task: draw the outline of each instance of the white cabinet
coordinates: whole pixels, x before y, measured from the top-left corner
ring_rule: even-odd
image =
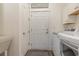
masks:
[[[63,13],[63,24],[68,23],[75,23],[76,19],[76,14],[77,16],[78,12],[77,10],[79,10],[79,4],[77,3],[71,3],[67,4],[64,8]]]

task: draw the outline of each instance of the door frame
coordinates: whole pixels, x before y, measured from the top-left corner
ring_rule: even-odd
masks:
[[[32,12],[49,12],[50,15],[50,7],[44,9],[33,9],[31,8],[31,3],[30,3],[30,20],[29,20],[29,29],[30,29],[30,34],[29,37],[30,37],[30,49],[32,48],[32,42],[31,42],[31,27],[30,24],[32,23],[30,21],[32,16],[31,14]],[[49,38],[49,22],[50,20],[48,20],[48,38],[50,39],[48,41],[51,42],[49,41],[51,39]],[[49,50],[51,50],[51,48],[50,48],[51,46],[49,46]],[[49,17],[51,16],[49,15]],[[50,19],[50,18],[49,18]],[[49,44],[50,45],[50,44]]]

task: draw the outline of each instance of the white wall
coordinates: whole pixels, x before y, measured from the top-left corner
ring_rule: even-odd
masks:
[[[2,34],[3,30],[3,19],[2,21],[3,15],[3,6],[0,2],[0,34]]]
[[[3,29],[3,34],[8,35],[12,35],[13,37],[13,38],[12,42],[8,51],[9,51],[9,55],[13,56],[16,55],[14,56],[21,55],[25,55],[25,54],[29,48],[28,46],[29,38],[29,33],[27,36],[27,33],[26,33],[28,30],[28,24],[27,23],[29,22],[27,22],[29,14],[28,15],[29,11],[28,13],[28,9],[27,5],[28,7],[27,3],[24,7],[24,4],[20,4],[12,3],[8,4],[10,3],[7,3],[3,4],[3,27],[4,31]],[[25,32],[26,34],[26,36],[23,36],[23,32]]]
[[[53,34],[53,32],[57,32],[56,33],[64,31],[63,30],[62,16],[63,14],[62,15],[63,9],[63,4],[57,4],[59,3],[55,4],[57,3],[53,4],[50,4],[50,9],[51,13],[49,27],[50,37],[51,45],[50,43],[51,47],[52,51],[53,49],[54,55],[59,56],[60,54],[60,41],[57,37],[57,36]]]
[[[79,29],[79,15],[77,15],[76,18],[76,24],[75,24],[77,29]]]
[[[51,4],[50,5],[50,9],[51,13],[50,20],[50,32],[59,32],[63,31],[62,18],[62,13],[63,9],[61,8],[63,8],[63,4],[55,3]]]
[[[18,4],[13,3],[15,4],[10,4],[6,3],[4,4],[3,5],[3,26],[4,32],[2,32],[6,35],[12,35],[13,37],[13,39],[9,49],[9,55],[19,55],[19,30],[18,32],[19,28],[19,20],[18,22],[19,18],[19,14],[18,16],[19,12],[19,8]]]

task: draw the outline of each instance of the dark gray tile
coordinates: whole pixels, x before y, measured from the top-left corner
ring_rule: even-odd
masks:
[[[39,50],[41,51],[37,50],[29,50],[26,55],[27,56],[52,56],[52,52],[50,51],[45,51]]]
[[[4,56],[4,53],[1,53],[0,56]]]
[[[68,49],[67,51],[64,51],[64,55],[67,56],[75,56],[74,52],[72,50]]]

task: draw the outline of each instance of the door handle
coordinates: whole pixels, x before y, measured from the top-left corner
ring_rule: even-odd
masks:
[[[23,32],[22,34],[25,35],[27,33]]]
[[[48,34],[48,29],[46,29],[46,33]]]
[[[48,30],[46,33],[48,34]]]

